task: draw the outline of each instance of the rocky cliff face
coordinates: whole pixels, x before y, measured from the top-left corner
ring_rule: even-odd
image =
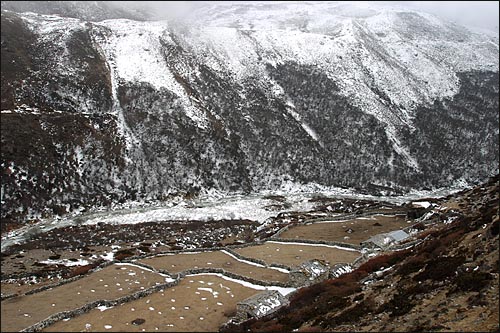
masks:
[[[351,186],[363,189],[383,186],[397,192],[412,188],[447,186],[459,180],[474,183],[498,172],[498,37],[483,36],[423,13],[378,7],[374,8],[333,4],[208,4],[184,21],[135,21],[128,18],[144,19],[146,14],[101,10],[101,16],[92,16],[73,1],[68,16],[53,4],[28,9],[42,14],[20,13],[21,9],[2,1],[1,141],[2,197],[2,218],[12,221],[119,201],[142,199],[161,199],[177,191],[194,193],[206,189],[247,192],[278,188],[286,183],[316,183],[329,186]]]

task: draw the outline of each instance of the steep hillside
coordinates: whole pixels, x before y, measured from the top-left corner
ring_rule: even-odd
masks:
[[[101,16],[88,16],[93,11],[77,2],[40,4],[27,9],[41,13],[19,13],[26,8],[2,3],[1,141],[2,219],[9,223],[126,200],[161,200],[175,193],[195,194],[207,189],[244,193],[277,188],[288,183],[316,183],[327,186],[349,186],[367,190],[381,185],[392,194],[415,188],[451,186],[455,182],[474,184],[498,172],[498,38],[481,35],[426,14],[398,9],[322,3],[242,4],[204,3],[185,21],[129,21],[130,12],[115,12],[105,3],[98,2],[88,6],[106,7]]]
[[[336,279],[329,280],[301,289],[292,297],[290,306],[281,310],[276,314],[260,320],[250,320],[239,326],[229,325],[224,328],[229,331],[298,331],[302,332],[333,331],[499,331],[499,308],[499,179],[498,175],[486,184],[437,201],[438,206],[432,218],[440,222],[426,230],[418,237],[424,242],[412,248],[382,254],[362,264],[355,270]]]

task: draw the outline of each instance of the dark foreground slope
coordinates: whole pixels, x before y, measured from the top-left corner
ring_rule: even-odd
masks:
[[[498,331],[499,327],[499,280],[499,176],[484,185],[443,199],[440,204],[444,207],[439,217],[441,221],[434,227],[421,234],[423,242],[414,248],[384,254],[367,261],[354,271],[339,278],[325,281],[300,290],[292,297],[290,306],[279,311],[277,315],[257,321],[251,320],[237,327],[229,326],[224,329],[231,331],[289,331],[297,329],[303,331]]]

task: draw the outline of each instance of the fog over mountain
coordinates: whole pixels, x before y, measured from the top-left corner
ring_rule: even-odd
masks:
[[[366,1],[343,1],[335,3],[342,4],[346,4],[353,3],[357,5],[367,4],[371,6],[380,7],[389,6],[416,10],[426,12],[437,16],[443,19],[449,20],[461,25],[486,29],[490,30],[498,34],[499,28],[499,5],[498,1],[378,1],[374,2]],[[199,10],[205,6],[214,3],[209,1],[196,2],[188,1],[171,1],[167,2],[155,1],[144,1],[138,2],[127,1],[114,3],[120,5],[130,8],[141,8],[150,12],[157,18],[187,18],[194,11]],[[290,3],[291,1],[224,1],[235,6],[240,6],[243,4],[259,4],[263,5],[271,3],[275,4],[284,3]],[[311,5],[320,1],[308,1]]]

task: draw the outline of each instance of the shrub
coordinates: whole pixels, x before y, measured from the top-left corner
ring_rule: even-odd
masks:
[[[480,293],[470,296],[467,300],[467,304],[470,306],[487,306],[488,304],[488,303],[482,294]]]
[[[405,314],[409,312],[414,306],[411,300],[412,291],[408,290],[402,290],[393,296],[391,300],[381,305],[375,312],[376,313],[386,312],[390,312],[390,317],[400,316]]]
[[[291,298],[290,301],[292,307],[297,308],[303,305],[310,304],[314,298],[325,291],[325,283],[317,283],[307,287],[299,289]]]
[[[405,276],[418,271],[425,266],[426,260],[426,256],[424,252],[423,254],[413,257],[411,257],[404,263],[398,268],[396,274],[403,276]]]
[[[259,329],[254,330],[257,332],[282,332],[289,331],[289,330],[284,328],[286,327],[281,324],[274,322],[271,324],[269,324],[264,326]]]
[[[422,231],[426,229],[427,228],[425,224],[421,222],[418,223],[413,225],[412,228],[416,230]]]
[[[304,327],[299,329],[298,332],[321,332],[322,330],[322,328],[318,326],[312,326],[308,327]]]
[[[466,272],[458,275],[454,280],[455,286],[452,290],[452,292],[463,291],[479,291],[483,289],[486,285],[488,281],[492,279],[491,273],[483,272],[471,271],[473,272]]]
[[[499,234],[499,226],[500,220],[498,219],[496,219],[492,224],[490,228],[490,232],[492,236],[495,236]]]
[[[356,322],[370,311],[362,302],[344,311],[338,315],[333,317],[326,318],[320,323],[314,323],[316,324],[320,324],[321,327],[326,328],[333,328],[340,325],[348,323]]]
[[[364,271],[368,273],[371,273],[380,269],[383,267],[387,268],[399,262],[411,253],[408,249],[403,251],[399,251],[388,254],[380,255],[368,261],[363,264],[358,268],[360,271]]]
[[[75,268],[67,274],[66,278],[69,278],[80,275],[83,275],[87,273],[93,268],[94,268],[94,265],[90,264],[89,265],[81,266]]]
[[[114,256],[114,259],[119,261],[131,256],[133,256],[135,253],[136,252],[131,249],[124,249],[116,252]]]
[[[458,267],[465,262],[465,257],[460,256],[458,257],[442,257],[434,259],[428,262],[426,266],[424,271],[416,275],[413,279],[416,281],[423,281],[429,279],[436,281],[441,281],[448,277],[454,276]]]

